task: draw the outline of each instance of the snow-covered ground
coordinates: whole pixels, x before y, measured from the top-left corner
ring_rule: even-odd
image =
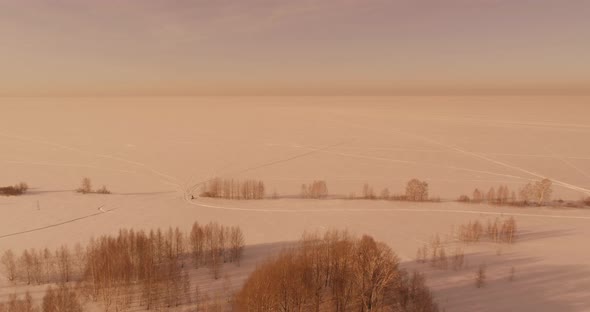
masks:
[[[590,98],[584,97],[370,97],[229,98],[0,99],[0,186],[26,180],[32,189],[22,197],[0,197],[0,251],[71,245],[105,233],[115,233],[121,228],[147,229],[172,226],[188,229],[193,222],[217,221],[227,225],[241,225],[250,248],[245,252],[246,262],[239,268],[227,268],[235,287],[257,263],[306,231],[346,228],[358,234],[368,233],[392,246],[406,267],[425,270],[441,306],[449,311],[587,311],[590,307],[590,264],[590,210],[495,207],[448,202],[419,204],[387,201],[278,199],[259,201],[189,200],[188,191],[213,176],[264,179],[269,194],[276,190],[281,196],[298,195],[301,184],[317,179],[326,179],[331,194],[361,193],[363,183],[370,183],[378,193],[387,186],[393,193],[402,192],[406,181],[414,177],[429,181],[431,195],[453,200],[461,194],[504,184],[515,190],[530,180],[546,176],[554,181],[554,198],[578,199],[590,194],[590,126]],[[511,246],[483,243],[465,246],[446,237],[459,225],[475,219],[484,220],[515,215],[521,233],[518,242]],[[450,251],[459,245],[465,249],[468,267],[459,272],[436,270],[414,262],[416,250],[437,233],[447,242]],[[97,188],[106,184],[113,195],[84,195],[73,192],[85,175],[91,178]],[[488,286],[480,290],[472,286],[476,268],[484,262],[488,268]],[[14,290],[2,279],[0,297]],[[516,273],[514,282],[509,282],[507,276],[513,266]]]

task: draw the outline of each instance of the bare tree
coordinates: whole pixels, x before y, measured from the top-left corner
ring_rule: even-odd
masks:
[[[85,194],[93,192],[92,191],[92,184],[90,178],[86,177],[85,176],[82,180],[81,185],[77,190],[77,192]]]
[[[464,264],[464,253],[462,249],[457,248],[454,253],[452,259],[452,264],[453,270],[457,271],[458,270],[462,268]]]
[[[535,191],[536,193],[535,186],[531,183],[527,183],[520,191],[520,197],[521,199],[525,204],[530,202],[534,200],[535,198]]]
[[[424,181],[421,181],[417,179],[412,179],[407,183],[406,190],[406,199],[412,201],[424,201],[428,200],[428,183]]]
[[[495,203],[496,201],[496,193],[494,188],[492,187],[491,187],[488,192],[486,198],[486,199],[488,203]]]
[[[111,191],[105,186],[107,185],[103,185],[102,187],[97,190],[96,191],[97,194],[111,194]]]
[[[507,279],[511,282],[514,281],[515,277],[515,270],[514,266],[512,266],[509,273],[509,278]]]
[[[367,183],[365,183],[363,187],[363,198],[366,199],[375,199],[376,197],[373,188]]]
[[[480,265],[476,273],[475,282],[475,284],[477,288],[481,288],[485,285],[486,281],[486,267],[483,263],[482,265]]]
[[[58,287],[54,290],[52,287],[48,287],[45,296],[43,297],[42,308],[43,312],[82,312],[83,308],[78,295],[74,290],[64,285]]]
[[[33,277],[33,272],[34,260],[29,250],[25,249],[22,254],[19,260],[20,267],[22,268],[27,285],[30,285],[34,278]]]
[[[189,304],[193,303],[192,302],[191,282],[190,279],[189,275],[187,271],[183,269],[182,278],[182,287],[183,299],[184,303]]]
[[[380,197],[382,199],[388,200],[390,197],[390,192],[388,188],[384,188],[381,192]]]
[[[70,252],[67,246],[63,245],[63,246],[59,248],[56,252],[56,258],[59,271],[60,280],[62,283],[66,283],[70,281],[72,265],[72,261],[71,257]]]
[[[17,268],[16,257],[10,248],[9,250],[5,251],[1,259],[5,274],[8,280],[12,282],[15,282],[18,276],[18,272]]]
[[[535,196],[538,204],[540,205],[550,200],[552,192],[552,181],[546,178],[544,179],[536,182],[534,186]]]
[[[239,226],[232,226],[230,236],[230,261],[236,261],[239,266],[242,256],[245,245],[245,241],[244,236]]]
[[[202,229],[196,221],[193,225],[190,235],[190,241],[193,258],[194,265],[198,268],[203,259],[204,251],[204,233]]]
[[[473,197],[473,202],[479,203],[483,201],[483,197],[482,192],[478,189],[476,188],[473,193],[472,199]]]

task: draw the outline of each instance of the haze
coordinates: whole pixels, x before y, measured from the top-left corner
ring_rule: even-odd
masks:
[[[590,0],[499,0],[220,0],[20,1],[0,0],[0,312],[214,311],[419,312],[590,311],[590,297],[590,9]]]
[[[31,1],[1,0],[0,5],[0,35],[2,42],[0,53],[0,95],[10,96],[51,95],[69,96],[118,95],[289,95],[520,94],[588,94],[590,87],[590,19],[590,4],[584,0],[513,0],[383,1],[379,0],[305,1],[88,1]]]

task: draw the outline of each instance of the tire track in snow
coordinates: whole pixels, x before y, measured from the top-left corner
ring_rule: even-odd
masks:
[[[113,211],[118,208],[114,208],[107,210],[103,209],[104,205],[97,208],[99,212],[65,221],[49,225],[31,229],[12,233],[0,235],[0,239],[5,239],[3,238],[11,237],[28,233],[40,231],[56,227],[86,219],[94,217]]]
[[[395,158],[390,158],[373,156],[340,152],[324,150],[320,152],[333,154],[346,157],[357,158],[372,160],[391,162],[396,163],[416,165],[433,167],[440,168],[450,169],[459,171],[463,171],[475,173],[491,175],[514,179],[530,180],[529,179],[519,176],[488,171],[484,170],[480,170],[461,167],[453,166],[448,166],[429,163],[424,163],[415,161],[394,159]],[[315,148],[306,146],[297,145],[292,146],[293,147],[306,149],[315,150]]]
[[[437,213],[473,214],[484,215],[507,216],[536,217],[541,218],[564,219],[571,219],[590,220],[590,216],[569,216],[555,215],[539,214],[521,213],[499,212],[494,212],[474,210],[444,209],[405,208],[348,208],[326,209],[275,209],[253,208],[234,207],[220,206],[201,203],[197,201],[192,201],[185,197],[185,201],[189,204],[201,207],[214,209],[235,211],[275,213],[312,213],[319,212],[323,213],[328,212],[405,212],[428,213],[432,212]]]
[[[107,154],[96,153],[85,150],[79,148],[66,145],[46,140],[41,140],[33,138],[22,136],[17,135],[13,135],[2,132],[0,132],[0,136],[13,139],[44,145],[51,146],[57,148],[74,152],[79,154],[88,155],[100,158],[113,160],[121,162],[140,167],[154,175],[159,177],[170,184],[176,186],[182,193],[182,188],[179,180],[172,176],[161,172],[143,163]]]
[[[230,175],[238,175],[247,172],[287,162],[297,159],[302,158],[315,153],[335,147],[344,145],[354,140],[346,140],[334,144],[310,150],[310,151],[282,159],[271,161],[243,169],[233,172],[224,174],[225,176]],[[193,186],[189,189],[189,193],[194,192],[197,188],[206,183],[210,181],[215,178],[209,178],[209,179],[199,182]]]
[[[407,133],[400,131],[396,131],[407,136],[408,136],[417,138],[429,143],[444,147],[457,152],[458,153],[484,160],[491,163],[507,168],[525,173],[530,175],[534,177],[542,179],[547,178],[551,179],[555,184],[563,187],[590,195],[590,189],[583,188],[563,181],[554,179],[550,177],[545,176],[533,171],[529,170],[494,159],[482,154],[477,153],[469,151],[465,149],[459,147],[446,144],[439,141],[434,140],[430,138],[414,134]]]

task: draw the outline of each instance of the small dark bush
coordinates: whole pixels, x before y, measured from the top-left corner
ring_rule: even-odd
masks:
[[[23,182],[21,182],[13,186],[1,187],[0,188],[0,195],[7,196],[16,196],[21,195],[27,192],[28,188],[29,188],[27,184]]]
[[[471,202],[470,198],[466,195],[462,195],[458,198],[458,202],[467,202],[465,203]]]

